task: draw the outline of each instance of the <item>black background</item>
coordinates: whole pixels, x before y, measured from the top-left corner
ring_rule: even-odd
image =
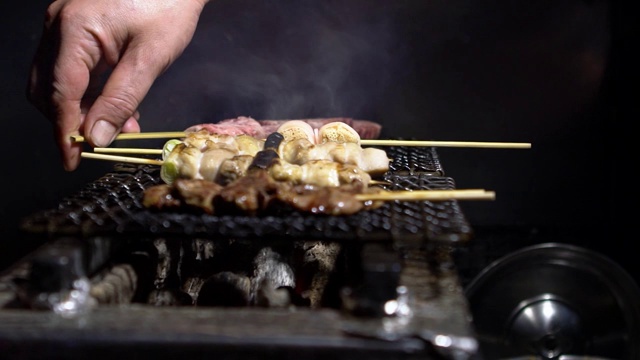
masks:
[[[207,4],[193,42],[173,66],[158,79],[140,108],[142,131],[176,131],[199,122],[213,122],[242,115],[262,119],[278,119],[343,116],[383,123],[383,136],[438,140],[532,142],[531,150],[465,149],[441,148],[438,152],[447,175],[455,178],[458,188],[483,188],[496,191],[497,199],[492,202],[463,202],[463,211],[477,228],[521,227],[552,234],[544,240],[573,242],[605,254],[633,272],[636,186],[632,125],[638,118],[636,80],[638,59],[633,50],[638,40],[635,9],[601,1],[374,1],[364,0],[330,1],[292,0],[280,1],[218,0]],[[67,174],[62,168],[48,122],[26,101],[25,92],[31,60],[40,37],[47,1],[35,0],[0,4],[2,20],[0,33],[1,113],[4,149],[0,215],[0,265],[4,268],[35,245],[19,237],[18,220],[36,211],[55,206],[60,200],[111,169],[112,163],[84,160],[78,170]]]

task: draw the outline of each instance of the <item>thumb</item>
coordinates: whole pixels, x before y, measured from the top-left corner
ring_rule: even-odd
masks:
[[[97,98],[87,113],[84,125],[88,143],[95,147],[107,147],[122,130],[128,120],[134,118],[138,108],[154,81],[164,68],[154,61],[147,61],[138,54],[126,53],[116,66],[106,82],[101,94]]]

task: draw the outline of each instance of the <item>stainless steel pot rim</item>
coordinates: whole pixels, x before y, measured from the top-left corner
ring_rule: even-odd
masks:
[[[514,251],[493,262],[481,271],[468,285],[465,290],[466,296],[471,296],[494,274],[499,271],[504,271],[506,267],[513,266],[524,261],[535,262],[542,264],[552,264],[564,266],[589,272],[602,279],[608,284],[624,292],[630,297],[640,299],[640,288],[631,275],[615,262],[604,255],[580,246],[563,243],[550,242],[530,246]]]

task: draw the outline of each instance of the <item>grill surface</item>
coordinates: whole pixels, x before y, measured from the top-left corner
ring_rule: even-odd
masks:
[[[449,241],[455,242],[471,239],[472,231],[456,201],[432,202],[387,202],[380,208],[347,216],[321,216],[296,212],[289,212],[260,217],[252,216],[217,216],[201,214],[151,211],[144,208],[141,203],[144,189],[161,182],[158,166],[118,164],[113,171],[87,186],[75,195],[67,198],[56,208],[34,214],[23,222],[22,227],[27,233],[57,235],[104,236],[121,235],[187,236],[229,238],[350,240]],[[434,148],[412,147],[392,147],[385,150],[393,161],[383,180],[389,182],[388,190],[399,190],[455,189],[453,178],[445,177]]]
[[[455,244],[462,244],[473,237],[471,228],[456,201],[386,202],[382,207],[348,216],[321,216],[290,211],[267,216],[215,216],[203,214],[149,211],[141,205],[144,189],[160,183],[158,167],[117,164],[112,172],[87,185],[84,189],[63,200],[58,207],[33,214],[21,224],[26,236],[47,237],[48,243],[0,276],[0,345],[8,354],[50,358],[52,352],[77,357],[107,358],[120,357],[128,350],[145,348],[146,354],[158,359],[187,354],[207,355],[219,358],[321,358],[350,359],[357,357],[388,359],[428,358],[468,359],[477,355],[478,345],[471,327],[469,311],[451,254]],[[393,162],[384,177],[390,190],[455,189],[454,180],[445,176],[434,148],[393,147],[385,149]],[[51,269],[55,268],[62,294],[66,294],[71,280],[88,277],[90,292],[100,305],[70,320],[48,311],[30,309],[42,299],[37,294],[59,294],[48,290]],[[259,305],[259,296],[265,293],[269,302],[279,299],[263,292],[260,280],[269,279],[294,292],[286,308]],[[245,295],[231,307],[219,306],[223,293],[206,293],[207,283],[235,287],[233,294]],[[403,311],[385,314],[390,298]],[[67,259],[78,259],[78,267],[70,267]],[[258,254],[270,255],[260,261]]]

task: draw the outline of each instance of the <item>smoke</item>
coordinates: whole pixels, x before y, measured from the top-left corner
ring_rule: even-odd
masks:
[[[391,2],[377,1],[246,1],[213,1],[206,7],[194,39],[181,58],[155,84],[145,103],[154,105],[142,110],[143,119],[152,113],[154,119],[163,120],[159,128],[175,128],[199,122],[213,122],[242,115],[262,119],[276,119],[337,116],[358,117],[368,116],[381,100],[390,83],[401,75],[401,65],[406,52],[403,43],[399,41]]]
[[[531,141],[532,134],[541,137],[551,128],[558,129],[567,123],[560,120],[583,109],[597,91],[605,63],[607,49],[601,38],[606,35],[606,14],[600,5],[589,5],[580,1],[520,3],[458,1],[382,0],[218,0],[207,3],[194,39],[181,58],[157,81],[141,108],[143,131],[178,130],[197,123],[218,121],[239,116],[249,116],[259,119],[284,119],[322,117],[349,117],[376,121],[382,124],[384,137],[417,137],[425,139],[472,139],[480,141]]]

